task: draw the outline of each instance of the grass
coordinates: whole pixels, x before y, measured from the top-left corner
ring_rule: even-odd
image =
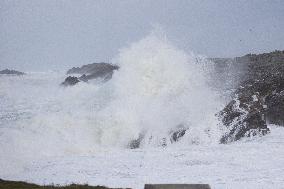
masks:
[[[73,184],[65,186],[61,186],[53,185],[42,186],[30,183],[19,181],[13,181],[1,180],[0,178],[0,189],[109,189],[109,188],[102,186],[90,186],[86,184],[87,185],[81,185]]]

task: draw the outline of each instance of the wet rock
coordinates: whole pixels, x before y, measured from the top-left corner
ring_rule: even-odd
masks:
[[[128,148],[133,149],[140,148],[143,141],[149,144],[153,143],[158,146],[165,147],[172,143],[178,142],[185,134],[188,129],[182,125],[178,125],[177,127],[168,132],[166,136],[162,137],[158,137],[154,135],[150,134],[145,131],[140,133],[137,139],[131,140],[128,145]]]
[[[268,123],[279,125],[284,125],[284,90],[280,92],[267,97],[266,100],[266,110],[265,112]]]
[[[227,143],[238,140],[244,137],[256,136],[257,135],[261,136],[266,134],[269,132],[269,128],[267,127],[265,119],[263,102],[260,100],[252,100],[259,97],[251,96],[246,96],[247,94],[243,96],[236,96],[219,114],[224,125],[227,127],[228,131],[223,135],[221,139],[221,143]]]
[[[68,76],[65,80],[61,85],[66,86],[72,86],[78,83],[79,82],[81,81],[76,77],[72,76]]]
[[[102,81],[107,81],[111,79],[114,71],[119,69],[119,67],[118,66],[106,63],[95,63],[91,64],[85,65],[81,67],[74,67],[66,72],[68,73],[66,74],[83,74],[77,79],[80,81],[88,82],[90,80],[100,78],[104,80]]]
[[[141,145],[141,143],[145,136],[145,133],[140,133],[138,138],[133,140],[129,142],[128,147],[128,148],[133,149],[139,148]]]
[[[18,71],[14,70],[5,69],[5,70],[0,71],[0,74],[13,75],[19,75],[17,76],[21,75],[25,75],[25,73],[23,72]]]
[[[182,125],[179,126],[175,129],[170,132],[170,139],[171,143],[177,142],[178,141],[184,136],[187,130],[187,128],[186,128]]]
[[[235,59],[238,61],[243,61],[247,66],[246,76],[240,84],[237,90],[235,91],[233,99],[228,104],[219,114],[221,120],[227,129],[227,131],[221,139],[221,143],[226,143],[238,140],[244,137],[257,136],[255,135],[261,136],[270,133],[266,123],[283,124],[284,120],[284,55],[284,51],[276,51],[271,53],[266,53],[258,55],[251,55],[251,54]]]

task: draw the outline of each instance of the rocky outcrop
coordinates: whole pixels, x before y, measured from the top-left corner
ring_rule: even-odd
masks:
[[[145,137],[145,133],[143,132],[139,134],[138,138],[130,141],[128,145],[128,148],[133,149],[139,148],[141,145],[142,141]]]
[[[233,98],[223,110],[219,114],[221,120],[227,129],[227,131],[221,139],[221,143],[226,143],[238,140],[244,137],[248,137],[258,135],[264,135],[270,132],[267,126],[267,123],[282,124],[284,123],[284,59],[284,51],[276,51],[271,53],[266,53],[258,55],[250,54],[243,57],[235,58],[236,62],[246,66],[247,68],[241,80],[240,85],[234,93]]]
[[[273,94],[267,97],[266,100],[267,107],[266,112],[266,118],[268,123],[270,123],[278,125],[284,125],[284,91],[282,90],[281,92]]]
[[[188,129],[189,128],[185,127],[181,124],[182,125],[179,125],[175,128],[169,131],[167,136],[159,139],[160,146],[164,147],[168,145],[179,141],[186,133],[186,132]],[[153,138],[153,136],[151,135],[147,135],[147,133],[148,132],[144,131],[140,133],[137,139],[131,140],[128,145],[128,148],[133,149],[140,148],[143,141],[144,140],[145,140],[149,143],[151,143],[151,141]]]
[[[14,70],[5,69],[5,70],[0,71],[0,74],[11,75],[19,75],[17,76],[21,75],[25,75],[25,73],[23,72],[18,71]]]
[[[76,77],[72,76],[68,76],[65,80],[65,81],[61,83],[61,85],[66,86],[72,86],[78,83],[79,82],[81,81]]]
[[[173,143],[179,141],[185,134],[188,129],[189,128],[184,127],[183,125],[179,125],[179,126],[172,130],[171,130],[169,134],[170,134],[170,139],[171,143]]]
[[[118,70],[120,68],[116,65],[114,65],[107,63],[94,63],[92,64],[84,65],[81,67],[74,67],[66,72],[68,73],[66,74],[79,74],[84,75],[89,79],[97,77],[104,77],[107,75],[112,74],[114,70]]]
[[[113,73],[114,71],[119,69],[119,67],[118,66],[106,63],[95,63],[91,64],[85,65],[81,67],[74,67],[66,72],[68,73],[66,74],[81,74],[81,76],[80,77],[76,77],[78,81],[76,83],[74,77],[70,78],[65,78],[69,80],[65,83],[68,84],[70,80],[75,82],[71,82],[71,85],[78,83],[80,81],[87,82],[90,80],[100,78],[104,80],[102,81],[107,81],[112,78]]]
[[[265,108],[265,104],[260,95],[253,90],[250,90],[248,86],[243,88],[240,88],[233,99],[219,114],[224,125],[227,127],[228,131],[223,135],[221,139],[221,143],[226,143],[238,140],[244,137],[248,137],[257,135],[261,136],[267,134],[269,131],[266,124],[264,112]]]

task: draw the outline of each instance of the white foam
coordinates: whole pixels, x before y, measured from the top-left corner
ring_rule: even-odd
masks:
[[[214,114],[216,113],[219,102],[216,101],[216,97],[213,91],[207,86],[203,66],[206,62],[205,58],[201,59],[192,53],[188,54],[172,45],[165,37],[153,32],[153,33],[137,42],[122,50],[115,61],[120,67],[119,71],[115,73],[111,82],[114,99],[102,113],[104,122],[106,118],[109,129],[106,139],[101,141],[106,144],[110,138],[115,144],[120,143],[124,145],[131,139],[137,138],[138,134],[144,131],[147,132],[144,143],[144,146],[150,145],[155,146],[159,145],[161,141],[168,137],[170,131],[179,125],[182,124],[189,129],[184,140],[187,144],[217,141],[217,121]],[[108,136],[118,132],[119,137]],[[157,138],[154,140],[148,141],[151,138]],[[120,138],[120,137],[128,138],[126,140]],[[204,131],[210,130],[210,133]]]
[[[184,137],[175,146],[181,146],[193,144],[218,143],[219,135],[215,114],[218,110],[219,103],[213,91],[207,86],[205,71],[203,65],[207,63],[205,59],[192,53],[188,54],[172,45],[164,36],[154,32],[139,41],[122,50],[113,62],[119,65],[120,69],[114,73],[113,78],[105,84],[92,83],[88,84],[82,82],[75,86],[65,88],[58,85],[63,81],[65,76],[61,73],[31,73],[22,77],[1,77],[1,109],[5,110],[1,114],[8,119],[1,123],[1,131],[0,146],[6,154],[13,156],[15,152],[21,155],[31,154],[46,155],[79,154],[93,153],[100,148],[125,148],[131,140],[138,138],[139,134],[146,133],[141,148],[161,146],[163,142],[170,145],[169,133],[178,126],[182,124],[188,129]],[[8,110],[13,113],[8,115]]]

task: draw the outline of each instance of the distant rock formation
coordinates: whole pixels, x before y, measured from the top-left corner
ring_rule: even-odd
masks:
[[[81,67],[73,67],[73,68],[68,70],[67,73],[68,75],[73,74],[81,74],[81,76],[79,77],[70,77],[72,76],[67,77],[63,83],[62,84],[66,86],[69,85],[74,85],[80,81],[88,82],[90,80],[94,79],[101,78],[105,81],[107,81],[112,78],[112,77],[114,70],[118,70],[119,68],[118,66],[107,63],[94,63],[92,64],[84,65]]]
[[[1,71],[0,70],[0,74],[13,75],[25,75],[25,73],[19,71],[6,69]]]
[[[68,76],[65,80],[65,81],[61,83],[61,85],[66,86],[72,86],[78,83],[79,82],[81,81],[76,77],[70,76]]]
[[[275,51],[273,52],[256,55],[252,53],[242,57],[235,58],[234,61],[242,66],[247,68],[242,74],[242,78],[240,78],[240,85],[234,93],[233,98],[223,110],[219,114],[221,120],[228,130],[221,139],[221,143],[226,143],[238,140],[244,137],[259,135],[264,135],[270,132],[267,126],[268,123],[283,125],[284,121],[284,51]]]
[[[92,75],[95,77],[103,77],[108,74],[112,73],[114,70],[118,70],[120,68],[116,65],[114,65],[107,63],[91,63],[93,64],[83,65],[83,66],[79,68],[80,67],[74,67],[66,72],[68,73],[66,74],[80,74],[88,76]]]

